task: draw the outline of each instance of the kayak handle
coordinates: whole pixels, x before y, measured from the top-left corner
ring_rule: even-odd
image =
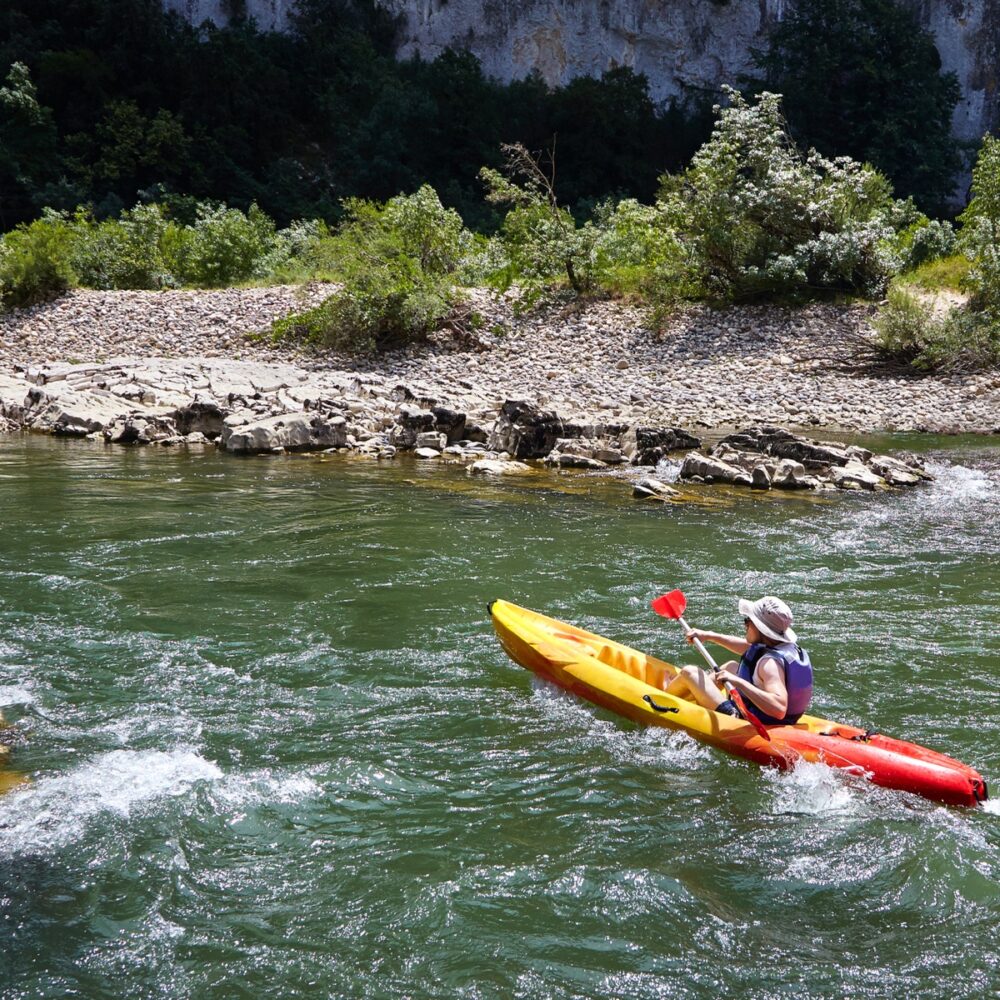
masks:
[[[643,700],[649,704],[654,711],[662,713],[679,713],[679,708],[675,707],[670,707],[661,705],[655,702],[650,695],[647,694],[643,696]]]

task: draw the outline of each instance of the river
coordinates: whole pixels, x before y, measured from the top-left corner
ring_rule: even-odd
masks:
[[[649,598],[676,586],[686,591],[691,624],[740,630],[735,598],[772,592],[786,598],[817,669],[816,713],[933,746],[979,768],[1000,795],[1000,453],[997,439],[898,438],[878,444],[920,448],[938,479],[905,495],[839,495],[827,501],[748,494],[728,505],[640,506],[623,480],[544,473],[525,483],[486,482],[407,460],[388,465],[337,457],[250,459],[14,436],[0,439],[0,709],[25,734],[11,766],[29,780],[0,798],[0,997],[379,997],[450,998],[978,997],[1000,993],[1000,809],[949,809],[814,765],[772,774],[663,730],[644,731],[546,686],[505,658],[490,630],[485,603],[501,596],[674,660],[689,653],[676,626],[650,613]]]

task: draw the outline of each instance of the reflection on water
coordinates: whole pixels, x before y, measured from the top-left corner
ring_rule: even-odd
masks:
[[[234,461],[211,452],[172,454],[21,437],[0,439],[0,705],[20,735],[15,766],[32,780],[0,799],[0,997],[135,996],[704,997],[743,994],[804,997],[984,996],[1000,990],[1000,870],[995,809],[953,811],[814,765],[771,774],[665,731],[642,731],[538,682],[505,659],[489,630],[485,602],[499,595],[675,660],[689,653],[678,630],[648,612],[649,597],[676,586],[686,590],[693,625],[736,627],[735,597],[776,591],[788,600],[818,669],[817,710],[947,751],[1000,781],[998,514],[1000,510],[1000,448],[988,441],[924,440],[937,482],[908,494],[805,499],[708,495],[709,504],[643,505],[630,499],[631,478],[545,473],[515,482],[472,479],[459,468],[307,458]]]

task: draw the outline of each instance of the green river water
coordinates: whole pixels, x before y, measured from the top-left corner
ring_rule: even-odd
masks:
[[[908,439],[878,443],[923,450],[938,480],[905,495],[839,495],[832,502],[747,495],[731,506],[645,507],[630,499],[627,481],[541,474],[530,484],[474,482],[460,469],[315,458],[235,459],[18,436],[0,438],[0,708],[25,736],[11,766],[31,780],[0,798],[0,997],[429,997],[977,997],[1000,994],[1000,809],[949,809],[813,765],[773,774],[663,730],[642,730],[546,686],[505,658],[489,627],[485,603],[498,595],[672,659],[691,656],[677,627],[649,613],[649,598],[676,585],[686,590],[692,624],[740,630],[734,599],[773,591],[788,600],[818,673],[814,712],[933,746],[979,768],[1000,794],[1000,454],[998,439]]]

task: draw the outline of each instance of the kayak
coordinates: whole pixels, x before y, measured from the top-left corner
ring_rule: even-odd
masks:
[[[766,726],[770,741],[744,720],[712,711],[663,690],[678,670],[673,665],[603,637],[502,600],[495,600],[488,605],[493,625],[502,646],[512,660],[546,680],[582,698],[640,724],[682,730],[698,741],[764,766],[789,769],[801,760],[818,762],[864,776],[876,785],[913,793],[947,805],[974,806],[987,800],[987,783],[976,770],[936,751],[874,732],[804,714],[794,725]]]

